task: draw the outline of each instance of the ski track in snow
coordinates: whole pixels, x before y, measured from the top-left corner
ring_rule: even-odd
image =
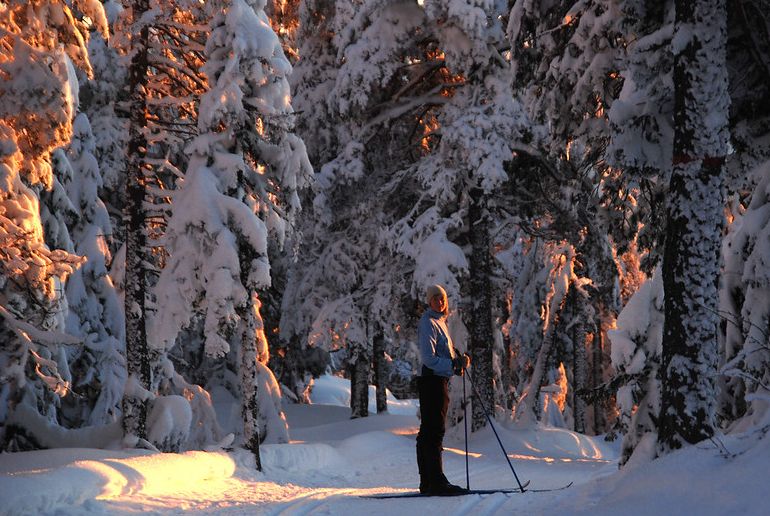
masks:
[[[306,494],[278,507],[276,510],[268,512],[268,516],[304,516],[314,514],[334,514],[326,509],[322,511],[319,509],[329,504],[348,493],[356,491],[355,489],[322,489]]]

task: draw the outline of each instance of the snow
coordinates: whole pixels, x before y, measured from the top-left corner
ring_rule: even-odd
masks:
[[[341,378],[330,375],[326,375],[314,380],[311,395],[311,400],[316,404],[348,407],[350,402],[350,396],[349,381]],[[413,416],[417,414],[418,406],[414,400],[397,400],[388,389],[387,394],[388,411],[390,414],[407,415]],[[369,391],[369,414],[376,414],[375,388],[370,386]]]
[[[571,480],[576,484],[568,490],[540,493],[475,495],[458,498],[398,499],[385,500],[363,499],[359,495],[415,489],[417,482],[413,443],[418,426],[414,400],[392,402],[390,413],[351,420],[344,404],[350,394],[347,380],[328,376],[316,380],[311,396],[313,405],[285,405],[293,442],[261,446],[264,472],[254,471],[251,453],[241,450],[170,454],[139,450],[106,450],[71,448],[0,454],[0,497],[3,514],[194,514],[366,514],[370,516],[398,514],[589,514],[593,515],[678,514],[765,514],[766,463],[770,454],[770,440],[735,436],[721,437],[721,446],[706,442],[670,454],[658,460],[617,469],[617,445],[562,429],[545,427],[517,429],[503,422],[496,426],[519,478],[531,480],[531,489],[561,486]],[[490,428],[471,435],[469,463],[471,488],[510,488],[516,484]],[[444,461],[449,480],[465,485],[462,428],[453,428],[446,435]]]
[[[155,443],[177,443],[185,441],[188,436],[192,420],[192,410],[189,403],[184,397],[176,395],[161,396],[153,400],[147,419],[148,435],[148,441]]]

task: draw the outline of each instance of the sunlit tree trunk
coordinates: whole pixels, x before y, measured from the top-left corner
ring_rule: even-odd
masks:
[[[548,303],[546,324],[541,347],[538,352],[537,358],[529,381],[516,405],[515,416],[517,421],[527,424],[533,424],[539,420],[542,414],[542,408],[540,404],[540,392],[554,348],[559,320],[564,308],[569,291],[575,287],[569,279],[573,275],[571,271],[574,258],[574,254],[571,248],[562,257],[560,268],[551,272],[554,276],[553,292]]]
[[[508,411],[512,410],[515,402],[515,390],[518,383],[518,379],[514,367],[514,361],[513,340],[510,334],[513,330],[508,322],[508,328],[503,330],[503,354],[501,362],[501,380],[504,396],[504,406]],[[504,314],[510,312],[509,307],[502,301],[498,309],[500,314]]]
[[[244,427],[244,447],[253,453],[255,460],[255,464],[258,471],[262,470],[259,429],[258,376],[257,370],[258,354],[257,346],[258,340],[259,322],[257,318],[257,313],[259,302],[256,298],[256,293],[252,293],[249,302],[238,310],[241,320],[242,334],[240,376],[242,395],[242,416]]]
[[[675,46],[674,66],[675,104],[674,165],[671,181],[663,265],[665,316],[662,353],[662,393],[657,452],[664,453],[713,435],[715,423],[715,379],[717,361],[718,283],[721,234],[723,226],[722,171],[727,150],[729,97],[726,67],[726,0],[677,0],[673,41]]]
[[[124,208],[125,234],[125,296],[126,350],[128,379],[123,401],[123,428],[125,437],[146,439],[147,402],[141,391],[148,389],[150,384],[150,362],[147,344],[145,318],[146,268],[149,261],[147,254],[147,235],[145,209],[147,141],[145,137],[146,121],[146,88],[148,77],[148,45],[149,27],[140,20],[149,8],[149,0],[134,0],[131,4],[135,29],[132,44],[133,54],[128,73],[128,95],[130,123],[128,149],[129,160],[126,176],[126,200]]]

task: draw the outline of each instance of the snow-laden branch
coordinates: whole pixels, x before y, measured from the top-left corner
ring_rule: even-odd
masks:
[[[75,345],[82,344],[82,340],[68,334],[56,331],[49,331],[41,330],[26,322],[18,319],[9,312],[4,306],[0,305],[0,314],[6,321],[10,327],[16,331],[21,331],[27,334],[31,340],[41,343],[47,346],[57,346],[62,344],[69,345]]]

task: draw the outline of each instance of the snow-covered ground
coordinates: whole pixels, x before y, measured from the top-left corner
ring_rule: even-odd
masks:
[[[723,438],[719,446],[705,444],[675,453],[654,462],[631,466],[618,473],[616,445],[556,428],[516,429],[496,425],[519,478],[531,480],[531,488],[548,488],[574,482],[573,488],[542,493],[473,495],[453,498],[367,499],[359,495],[414,489],[418,482],[414,454],[414,440],[418,424],[414,402],[392,402],[390,414],[349,420],[347,381],[329,377],[319,379],[313,392],[314,405],[292,405],[285,407],[293,443],[262,446],[263,473],[254,470],[251,456],[244,451],[164,454],[132,450],[58,449],[0,455],[0,514],[158,514],[377,515],[471,514],[477,516],[498,514],[685,515],[766,514],[767,466],[770,461],[770,440]],[[514,487],[516,482],[490,429],[470,436],[470,486],[475,488]],[[444,458],[447,476],[456,483],[465,485],[465,463],[462,428],[449,431]],[[725,449],[738,456],[726,460]]]

